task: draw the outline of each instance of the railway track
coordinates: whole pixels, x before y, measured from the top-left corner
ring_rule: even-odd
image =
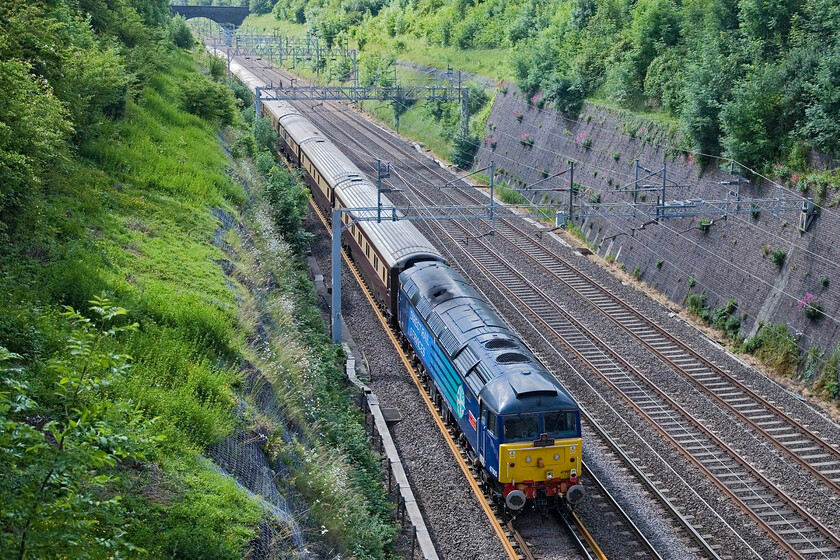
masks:
[[[508,555],[511,560],[538,560],[533,554],[528,543],[513,524],[498,507],[494,507],[492,499],[482,488],[480,478],[467,449],[460,441],[452,425],[447,424],[441,409],[434,402],[428,377],[416,367],[417,361],[409,354],[410,346],[401,343],[399,334],[393,331],[382,313],[365,281],[352,260],[343,253],[344,262],[352,273],[359,287],[365,295],[381,324],[388,334],[392,344],[415,383],[427,406],[458,463],[468,480],[488,519],[495,523],[494,528]],[[330,223],[315,204],[309,204],[327,232],[331,233]]]
[[[418,372],[411,357],[405,352],[411,348],[398,342],[399,335],[388,327],[387,321],[378,308],[366,284],[351,259],[344,255],[345,262],[352,272],[359,286],[365,293],[372,308],[374,308],[381,323],[389,332],[392,341],[407,368],[415,379],[417,387],[425,397],[430,411],[434,414],[452,449],[456,451],[462,470],[469,471],[474,489],[480,488],[481,482],[478,472],[467,448],[462,445],[452,425],[447,425],[440,408],[433,403],[433,397],[429,390],[429,380],[422,372]],[[530,543],[522,534],[516,523],[516,519],[510,519],[488,493],[482,491],[476,493],[485,509],[491,508],[497,527],[497,533],[504,536],[503,540],[511,558],[515,560],[539,560],[539,553],[535,554]],[[650,553],[647,557],[654,559],[661,558],[625,512],[596,477],[592,474],[587,480],[588,489],[594,492],[594,499],[601,504],[599,509],[621,517],[621,529],[632,528],[638,537],[638,541],[627,539],[628,549],[633,549],[636,542],[641,543],[642,549]],[[579,517],[572,512],[564,512],[554,511],[559,526],[564,527],[584,558],[605,560],[606,557]],[[311,206],[327,231],[330,231],[329,223],[317,207],[313,203]]]
[[[836,557],[840,543],[836,536],[762,475],[751,467],[677,403],[644,381],[644,376],[616,355],[610,356],[608,346],[577,323],[582,338],[567,326],[553,328],[570,347],[597,348],[580,354],[608,383],[645,417],[724,492],[793,557]],[[840,491],[840,452],[817,435],[802,428],[796,420],[728,373],[685,345],[544,247],[518,231],[518,227],[502,217],[498,222],[497,236],[530,258],[532,262],[577,294],[646,347],[652,353],[771,443],[779,453],[785,454],[834,492]],[[510,295],[520,304],[526,306],[536,317],[559,314],[563,309],[539,302],[534,285]],[[499,265],[487,260],[477,263],[489,276],[500,275],[509,283],[513,269],[492,270]],[[365,135],[394,143],[393,136],[370,127]],[[440,175],[438,167],[421,162],[417,168]],[[476,253],[476,247],[482,245],[487,253],[494,251],[479,239],[471,245],[470,253]],[[415,156],[410,150],[399,147],[402,157]],[[358,143],[357,139],[342,131],[347,140]],[[475,233],[461,229],[468,235]]]
[[[308,115],[322,130],[328,131],[342,143],[358,146],[362,151],[367,149],[365,139],[376,143],[393,143],[399,140],[372,124],[364,128],[339,126],[335,120],[311,111]],[[660,557],[629,517],[615,502],[605,489],[599,488],[599,494],[605,502],[615,504],[612,514],[624,521],[615,523],[623,524],[621,533],[634,536],[624,543],[626,550],[645,550],[647,557],[654,558]],[[586,557],[604,557],[584,528],[578,518],[572,516],[571,520],[562,519],[562,523],[580,544],[580,551]],[[419,163],[416,162],[418,154],[412,149],[399,146],[397,155],[401,156],[401,165],[406,165],[410,162],[415,162],[411,169],[415,173],[432,174],[443,182],[447,182],[449,178],[442,174],[439,165],[425,161],[426,156],[421,156]],[[358,159],[356,150],[350,157],[361,167],[373,168],[371,162]],[[288,78],[279,74],[263,74],[263,78],[276,81]],[[463,183],[464,187],[469,187],[468,183]],[[426,204],[433,204],[428,199]],[[713,552],[708,557],[715,557]],[[588,540],[581,535],[587,535]],[[428,184],[428,180],[423,181]]]
[[[673,399],[646,381],[644,374],[631,366],[602,342],[594,349],[578,350],[599,337],[574,320],[574,329],[551,327],[555,333],[566,332],[559,337],[650,422],[785,550],[793,556],[804,558],[838,554],[840,541],[834,533],[776,485],[751,466]],[[817,435],[801,428],[800,424],[773,403],[757,394],[739,380],[697,353],[543,246],[536,243],[510,221],[500,216],[497,222],[499,236],[531,259],[534,264],[568,287],[635,338],[653,353],[741,420],[832,490],[837,491],[840,477],[840,452]],[[486,259],[482,266],[487,275],[508,283],[508,290],[520,305],[524,305],[537,317],[555,316],[565,311],[545,295],[542,308],[534,297],[536,286],[525,284],[517,294],[509,288],[511,275],[518,274],[516,269],[494,260],[503,269],[493,270]],[[491,260],[495,250],[478,237],[469,252],[475,260],[475,244],[483,245],[484,257]],[[661,409],[663,401],[671,407],[671,413]],[[688,419],[694,430],[688,429],[682,419]],[[505,232],[519,232],[515,239]],[[466,228],[460,228],[464,234],[471,234]],[[434,205],[435,201],[427,198],[427,204]],[[481,202],[468,196],[471,203]]]

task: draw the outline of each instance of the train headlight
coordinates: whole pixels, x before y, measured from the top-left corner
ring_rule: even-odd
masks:
[[[532,460],[532,458],[530,457],[526,457],[526,463],[530,463]]]
[[[559,453],[554,455],[554,460],[557,461],[559,461],[560,457]]]
[[[553,471],[548,471],[547,470],[546,475],[547,480],[549,480],[553,479],[554,476]]]

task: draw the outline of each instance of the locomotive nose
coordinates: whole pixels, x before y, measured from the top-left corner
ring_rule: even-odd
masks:
[[[517,511],[523,507],[526,502],[526,496],[522,491],[518,490],[513,490],[506,496],[505,501],[508,508],[513,511]]]

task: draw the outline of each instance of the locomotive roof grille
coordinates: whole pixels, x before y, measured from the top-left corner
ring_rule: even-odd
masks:
[[[485,343],[485,348],[492,350],[508,348],[517,348],[518,344],[514,341],[509,339],[496,338],[490,340]]]
[[[499,355],[496,358],[497,363],[503,364],[518,363],[526,363],[530,361],[529,357],[517,352],[507,352]]]

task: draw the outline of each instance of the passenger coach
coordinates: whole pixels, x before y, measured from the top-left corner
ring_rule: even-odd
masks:
[[[408,220],[390,220],[390,209],[393,205],[386,196],[378,197],[376,185],[369,181],[353,163],[305,117],[287,102],[274,100],[261,100],[261,110],[270,120],[278,135],[282,152],[290,162],[303,170],[305,180],[312,193],[316,203],[326,215],[330,216],[333,208],[376,208],[380,201],[387,214],[381,221],[355,221],[342,234],[343,244],[349,248],[371,290],[392,321],[396,323],[398,283],[399,274],[416,263],[429,261],[445,262],[444,258]],[[233,60],[230,68],[253,91],[265,83]],[[351,222],[348,214],[342,214],[342,222],[345,227]],[[361,213],[365,217],[375,217],[375,210]]]

